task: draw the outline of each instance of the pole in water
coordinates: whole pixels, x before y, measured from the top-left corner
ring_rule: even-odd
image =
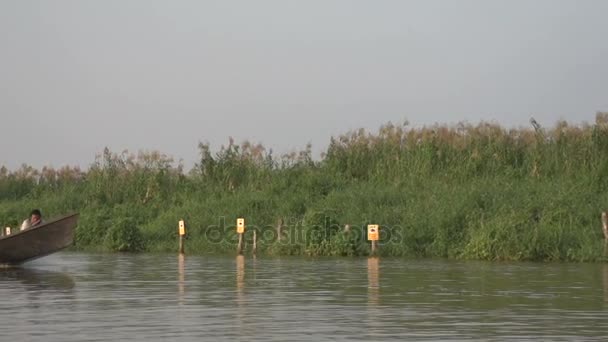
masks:
[[[608,244],[608,217],[606,212],[604,211],[601,216],[602,220],[602,225],[605,240]]]
[[[185,224],[184,220],[182,218],[178,223],[179,243],[179,252],[180,254],[184,254],[184,237],[186,233]]]
[[[369,224],[367,227],[367,232],[368,240],[371,241],[371,255],[376,255],[377,253],[377,243],[379,239],[379,226],[376,224]]]
[[[245,232],[245,219],[243,218],[238,218],[237,221],[236,228],[238,236],[238,240],[237,253],[239,255],[243,254],[243,235]]]
[[[281,218],[279,218],[277,224],[277,229],[276,227],[277,235],[277,241],[279,241],[279,243],[282,239],[282,235],[283,236],[282,230],[284,223],[283,219]]]
[[[253,239],[252,254],[255,255],[256,255],[257,249],[257,236],[256,231],[254,228],[253,235]]]

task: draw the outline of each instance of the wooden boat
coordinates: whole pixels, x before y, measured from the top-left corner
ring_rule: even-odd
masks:
[[[51,254],[69,246],[73,243],[75,228],[77,224],[78,214],[76,213],[59,218],[12,234],[0,237],[0,265],[15,265]]]

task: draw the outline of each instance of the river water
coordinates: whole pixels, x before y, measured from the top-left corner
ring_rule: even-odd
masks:
[[[253,257],[104,254],[94,254],[63,252],[25,264],[18,268],[0,270],[0,341],[207,341],[230,340],[254,341],[449,340],[605,340],[608,333],[608,264],[501,263],[383,258],[285,258]]]

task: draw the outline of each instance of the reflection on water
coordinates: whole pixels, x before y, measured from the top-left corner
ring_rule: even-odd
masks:
[[[246,336],[246,309],[245,286],[245,257],[242,255],[237,255],[236,258],[236,302],[237,306],[236,317],[236,323],[238,326],[239,336]]]
[[[249,340],[254,341],[375,340],[603,340],[608,326],[608,264],[495,263],[379,258],[266,258],[187,256],[159,255],[59,253],[27,264],[22,268],[0,271],[0,310],[4,317],[0,321],[1,341],[90,341],[98,339],[128,341],[194,341]]]
[[[246,301],[245,296],[245,257],[242,255],[237,255],[236,258],[236,303],[238,304],[239,312],[240,314],[243,305]]]
[[[23,289],[30,291],[51,290],[69,290],[73,288],[75,284],[73,279],[67,273],[43,270],[32,268],[17,267],[15,268],[8,268],[0,269],[0,281],[5,286],[12,283],[19,283]]]
[[[185,256],[183,253],[179,253],[178,256],[178,295],[179,303],[182,304],[184,303],[184,299],[185,275]]]
[[[369,257],[367,261],[368,283],[368,302],[372,305],[377,306],[379,302],[379,291],[380,287],[379,282],[379,257]]]
[[[32,268],[19,267],[13,268],[0,269],[0,312],[7,317],[12,317],[8,322],[12,322],[20,317],[25,312],[31,311],[36,312],[43,310],[49,305],[59,306],[68,301],[73,299],[75,282],[69,274],[63,272]]]
[[[380,335],[382,334],[382,323],[379,321],[382,314],[381,310],[379,306],[380,296],[379,264],[379,258],[376,256],[372,256],[367,259],[367,276],[368,280],[367,293],[368,300],[367,311],[367,325],[368,327],[366,333],[370,340],[375,340]]]
[[[237,255],[236,258],[236,283],[237,293],[239,298],[242,297],[244,288],[245,270],[245,257],[242,255]]]

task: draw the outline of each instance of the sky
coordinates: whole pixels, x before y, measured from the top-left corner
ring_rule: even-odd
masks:
[[[572,123],[593,122],[597,111],[608,111],[608,1],[598,0],[457,0],[259,0],[255,1],[207,0],[126,0],[70,1],[0,0],[0,164],[14,169],[25,163],[35,167],[72,165],[86,169],[107,145],[113,152],[158,150],[191,167],[198,159],[198,142],[209,142],[215,151],[232,136],[237,142],[248,140],[273,149],[275,155],[301,149],[310,142],[316,155],[325,149],[332,137],[360,127],[374,131],[387,122],[400,123],[407,119],[413,127],[441,123],[492,121],[506,126],[527,127],[532,116],[542,125],[551,126],[561,119]]]

